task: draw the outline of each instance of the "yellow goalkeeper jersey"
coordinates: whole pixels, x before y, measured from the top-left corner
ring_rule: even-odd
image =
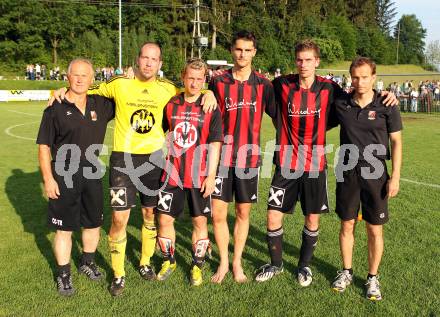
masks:
[[[97,94],[109,98],[114,99],[116,105],[113,150],[135,154],[149,154],[162,148],[164,140],[164,133],[162,127],[163,110],[170,98],[178,93],[176,86],[167,80],[159,79],[149,82],[142,82],[136,78],[132,79],[121,77],[116,77],[106,82],[89,88],[88,94]]]

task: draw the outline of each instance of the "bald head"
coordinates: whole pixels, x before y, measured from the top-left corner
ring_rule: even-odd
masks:
[[[150,81],[155,80],[158,73],[162,65],[162,59],[161,50],[160,46],[156,43],[152,42],[145,42],[141,47],[137,61],[138,69],[136,76],[139,79],[143,81]]]
[[[152,49],[158,51],[159,55],[159,60],[162,61],[162,50],[161,45],[156,42],[149,41],[145,42],[141,45],[138,53],[138,57],[141,57],[143,54],[144,47],[146,49]]]

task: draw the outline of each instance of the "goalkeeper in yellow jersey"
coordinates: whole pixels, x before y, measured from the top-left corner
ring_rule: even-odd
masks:
[[[114,99],[116,106],[115,125],[113,147],[113,151],[110,158],[110,203],[113,210],[111,227],[109,233],[109,246],[111,254],[111,265],[114,272],[114,276],[110,288],[110,293],[114,296],[120,295],[123,291],[125,286],[125,273],[124,266],[126,243],[126,230],[131,208],[136,205],[136,194],[139,193],[143,218],[143,223],[141,232],[142,240],[142,246],[139,270],[141,277],[149,281],[157,278],[150,264],[150,259],[154,253],[157,236],[153,210],[156,205],[162,171],[163,157],[162,148],[164,140],[164,134],[162,128],[163,109],[171,97],[175,95],[178,91],[174,84],[164,79],[157,78],[157,74],[162,65],[162,52],[160,46],[153,42],[146,42],[141,46],[138,56],[135,78],[117,77],[93,87],[89,90],[89,94],[97,94]],[[203,103],[205,112],[216,106],[215,97],[209,91]],[[53,95],[60,95],[60,91]]]

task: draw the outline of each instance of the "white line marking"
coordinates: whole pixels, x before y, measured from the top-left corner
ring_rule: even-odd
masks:
[[[19,136],[12,133],[11,130],[15,128],[29,124],[32,124],[40,122],[38,121],[33,121],[35,122],[31,122],[14,125],[9,127],[4,130],[5,133],[10,136],[13,137],[20,139],[27,140],[35,141],[36,140],[35,138],[31,138]]]
[[[36,138],[32,138],[20,136],[13,133],[10,131],[18,127],[23,126],[29,124],[39,123],[39,121],[34,121],[32,122],[25,123],[14,125],[9,127],[4,130],[5,134],[6,134],[12,137],[25,140],[36,141]],[[114,128],[110,126],[107,128],[113,129],[115,129]],[[9,110],[7,111],[11,111],[13,110]],[[15,110],[14,112],[16,112]]]
[[[40,115],[30,113],[22,112],[14,110],[7,110],[7,111],[15,113],[22,114],[30,116],[41,117],[42,115],[43,114],[38,114]]]
[[[440,189],[440,184],[434,184],[422,182],[411,180],[412,179],[401,178],[401,181],[407,182],[415,184],[422,185],[426,186]]]

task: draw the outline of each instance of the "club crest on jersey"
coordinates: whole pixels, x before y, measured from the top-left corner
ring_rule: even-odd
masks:
[[[191,123],[187,121],[183,121],[176,125],[173,132],[174,142],[178,145],[183,148],[188,148],[195,144],[197,140],[198,135],[197,130]]]
[[[168,192],[160,191],[159,194],[157,208],[162,211],[169,212],[172,202],[173,198],[173,194]]]
[[[90,111],[91,119],[93,121],[97,121],[97,115],[95,111]]]
[[[138,133],[144,134],[150,132],[155,123],[155,119],[152,113],[145,109],[141,109],[134,112],[131,117],[130,122],[132,129]]]
[[[275,186],[271,186],[269,192],[268,205],[279,208],[282,207],[285,193],[285,189],[276,187]]]
[[[113,187],[110,189],[111,201],[110,203],[111,207],[126,207],[127,205],[126,192],[126,187]]]
[[[376,118],[376,111],[369,111],[368,114],[368,120],[375,120]]]

